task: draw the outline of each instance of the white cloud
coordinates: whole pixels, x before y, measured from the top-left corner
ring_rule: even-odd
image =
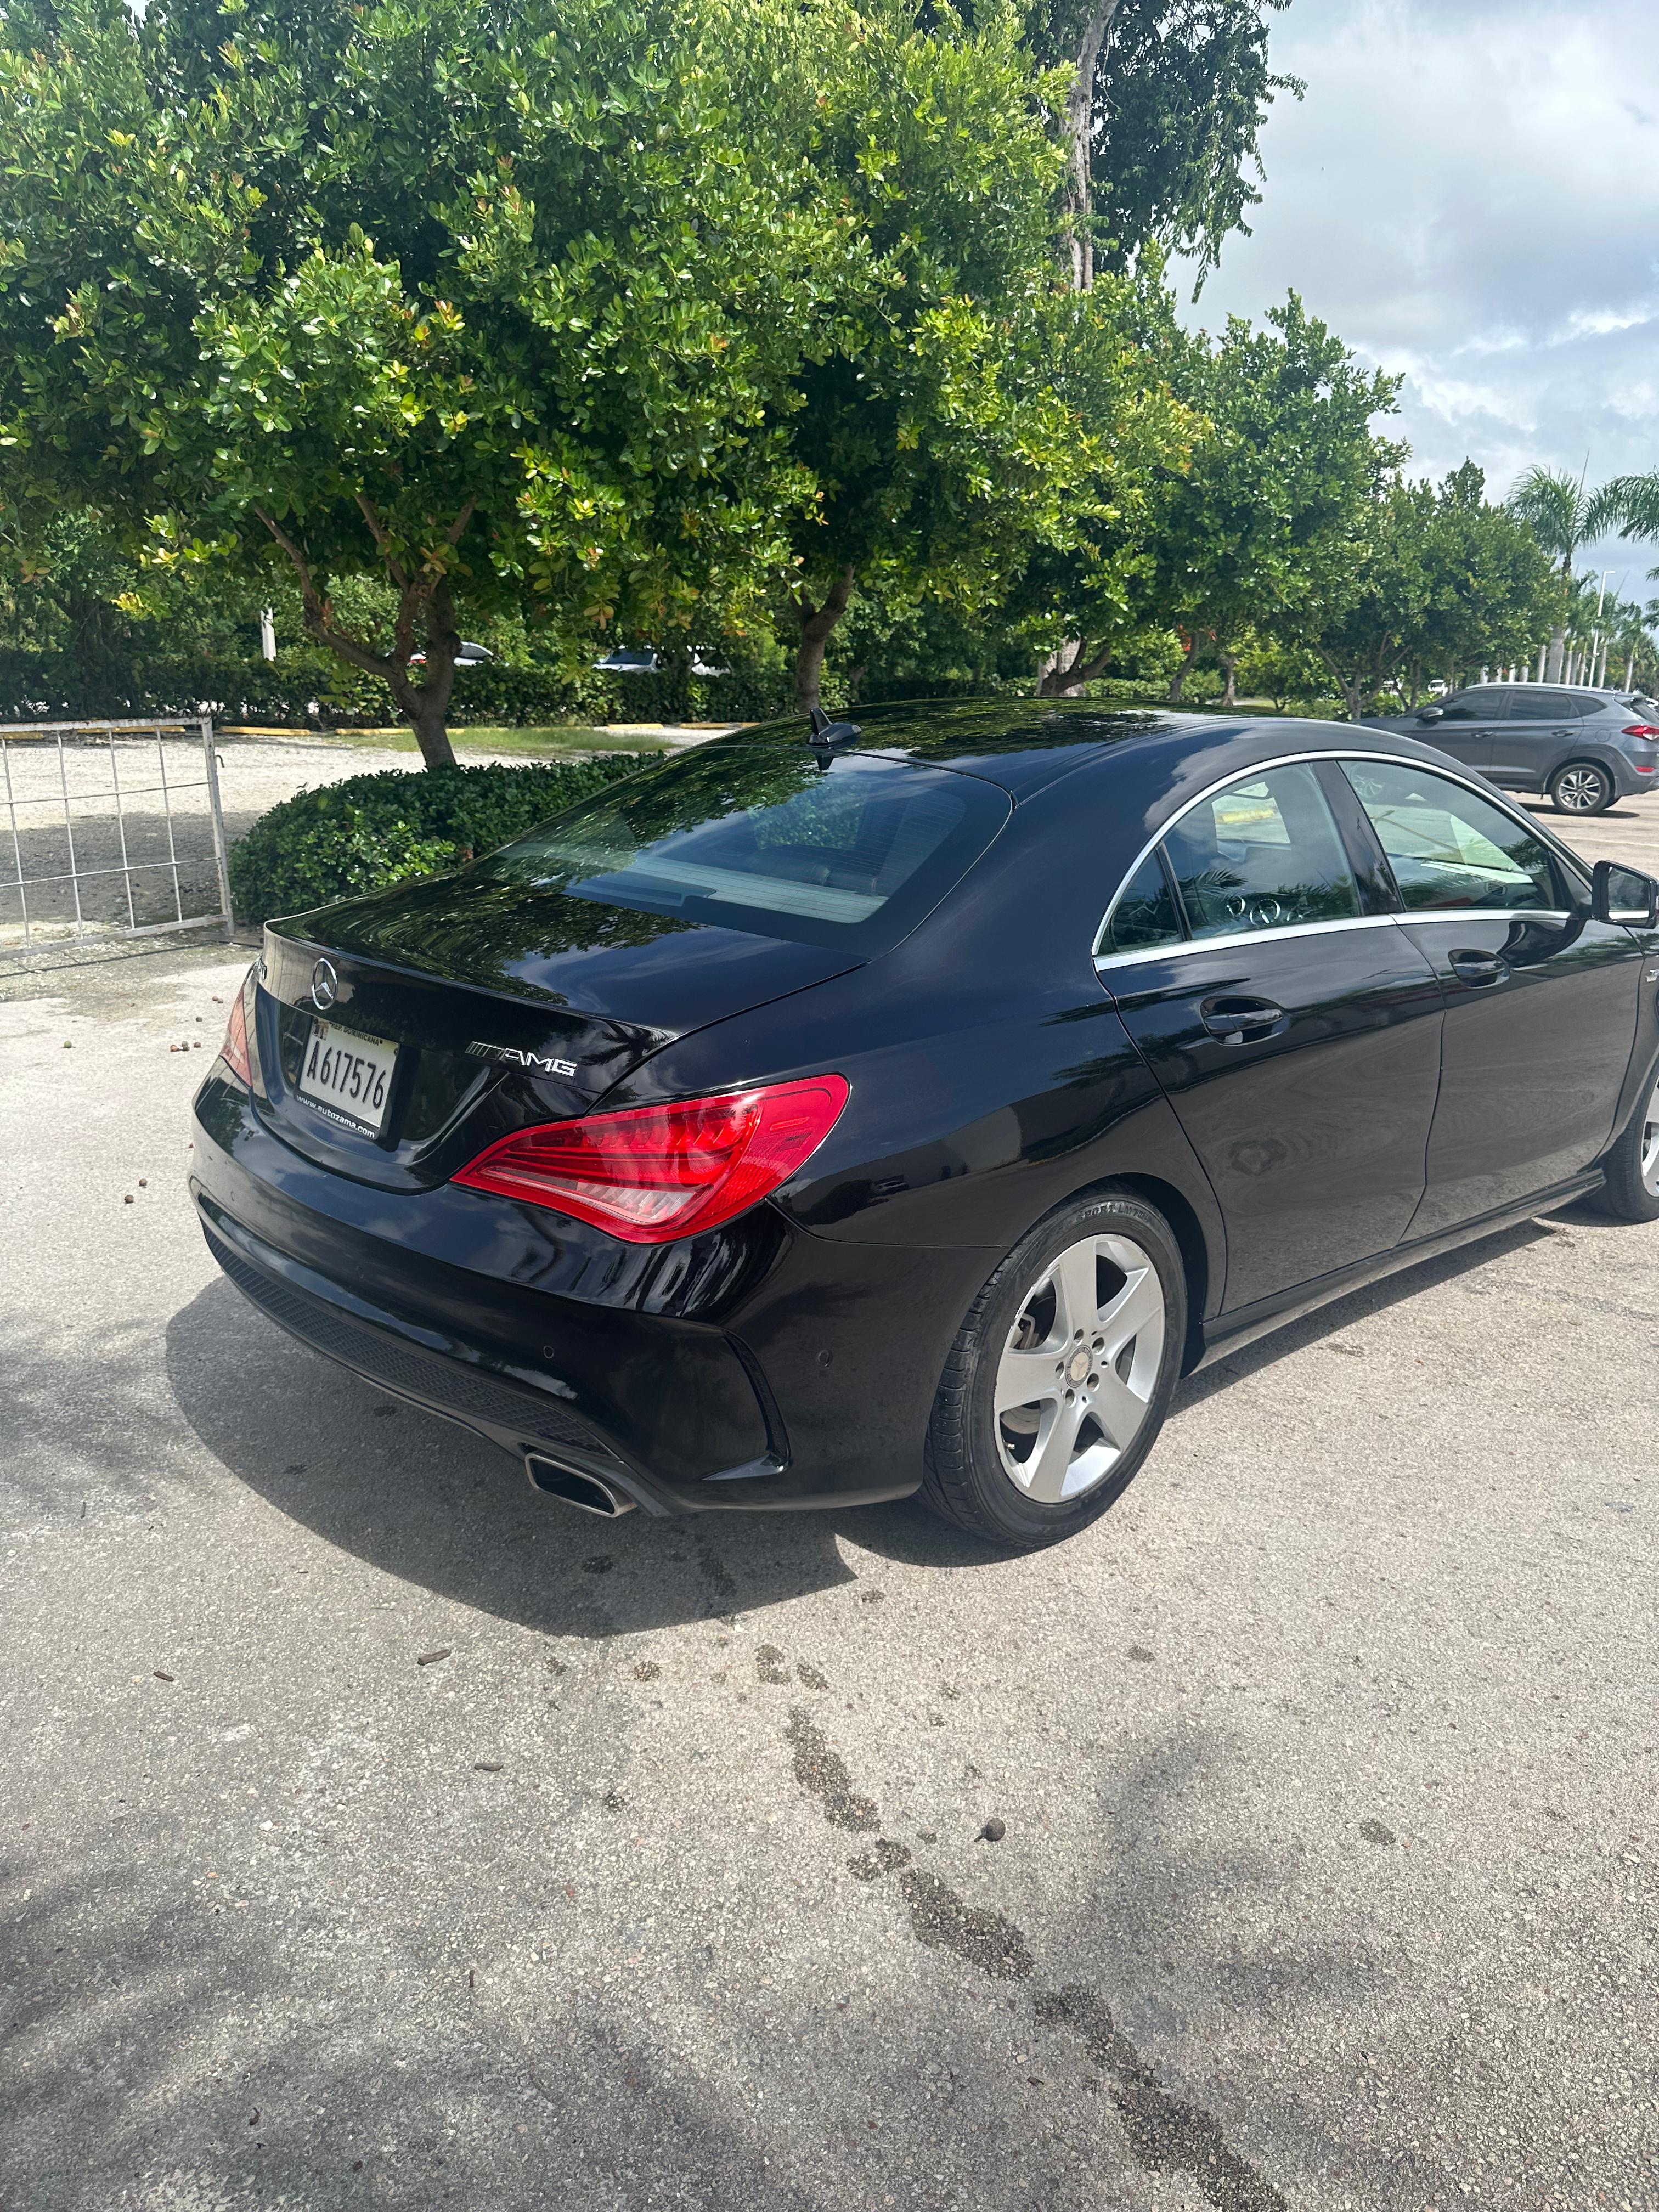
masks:
[[[1412,443],[1414,468],[1437,476],[1472,455],[1498,493],[1534,461],[1604,476],[1659,466],[1659,381],[1653,362],[1659,275],[1659,42],[1649,0],[1297,0],[1273,27],[1273,64],[1306,79],[1306,100],[1278,103],[1263,137],[1267,179],[1251,238],[1231,240],[1189,319],[1216,326],[1228,311],[1258,316],[1291,287],[1366,360],[1403,375],[1398,432]]]

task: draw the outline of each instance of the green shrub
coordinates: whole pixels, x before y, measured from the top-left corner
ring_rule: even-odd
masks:
[[[386,684],[319,648],[283,646],[275,664],[198,654],[167,658],[137,649],[100,657],[0,647],[0,721],[210,714],[217,722],[298,727],[314,722],[338,727],[394,726],[400,719]],[[452,729],[473,724],[533,726],[565,722],[739,721],[765,719],[787,711],[793,690],[787,669],[739,663],[726,676],[689,678],[665,669],[648,675],[620,676],[588,670],[573,677],[551,669],[493,661],[457,672],[449,714]]]
[[[517,766],[495,765],[380,772],[302,792],[268,811],[230,850],[229,867],[238,918],[252,924],[442,869],[509,842],[583,796],[641,768],[635,755],[607,755],[589,762]]]

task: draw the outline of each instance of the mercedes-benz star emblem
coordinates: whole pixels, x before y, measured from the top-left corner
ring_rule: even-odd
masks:
[[[319,1011],[326,1012],[336,1003],[338,994],[338,980],[336,969],[329,960],[325,957],[318,960],[313,967],[311,987],[311,995],[313,1004]]]

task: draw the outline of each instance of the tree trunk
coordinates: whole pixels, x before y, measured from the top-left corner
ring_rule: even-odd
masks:
[[[1062,658],[1067,648],[1064,644],[1039,679],[1038,697],[1081,696],[1084,685],[1103,674],[1111,659],[1111,648],[1105,645],[1091,657],[1085,658],[1087,649],[1084,640],[1071,642],[1071,658],[1068,662]]]
[[[1094,271],[1091,222],[1091,144],[1095,82],[1100,58],[1120,0],[1097,0],[1096,10],[1084,27],[1078,51],[1075,77],[1067,99],[1066,126],[1070,144],[1069,198],[1071,222],[1070,245],[1073,289],[1080,291],[1091,288]]]
[[[1626,692],[1632,690],[1636,654],[1633,647],[1628,655],[1626,680],[1624,688]]]
[[[1237,656],[1224,652],[1220,656],[1225,674],[1224,684],[1221,704],[1225,708],[1231,709],[1236,704],[1236,685]]]
[[[1552,629],[1548,647],[1548,659],[1547,681],[1553,685],[1562,682],[1563,660],[1565,651],[1565,635],[1564,628],[1559,626]]]
[[[672,718],[685,723],[690,717],[690,672],[694,653],[689,647],[663,654],[665,682],[660,696],[665,720]]]
[[[427,768],[457,766],[447,726],[457,657],[461,641],[456,624],[453,598],[447,580],[441,577],[428,589],[412,584],[405,587],[398,622],[398,647],[387,680],[397,703],[411,725]],[[426,633],[426,658],[421,681],[410,681],[407,659],[417,611],[423,611]]]
[[[414,732],[427,768],[457,765],[446,726],[457,658],[461,644],[448,576],[441,568],[435,576],[414,575],[393,554],[391,535],[367,494],[359,491],[356,499],[400,595],[392,650],[386,654],[335,627],[332,605],[318,585],[305,550],[267,510],[255,503],[252,510],[290,560],[301,584],[304,623],[308,635],[351,666],[382,678]],[[409,673],[418,626],[424,624],[427,650],[422,680],[414,683]],[[446,534],[448,546],[457,545],[476,509],[476,500],[469,497]]]
[[[447,728],[447,699],[442,702],[431,696],[428,686],[410,687],[413,699],[403,708],[415,733],[426,768],[453,767],[458,765]]]
[[[1170,704],[1179,704],[1183,696],[1184,684],[1194,664],[1201,641],[1195,633],[1188,641],[1183,659],[1171,677],[1168,696]]]
[[[794,707],[798,713],[808,713],[811,708],[821,705],[822,673],[828,640],[849,605],[855,581],[854,570],[850,564],[845,568],[819,606],[813,608],[803,592],[794,602],[800,637],[795,660]]]

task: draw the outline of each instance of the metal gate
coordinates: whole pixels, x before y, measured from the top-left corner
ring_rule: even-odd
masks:
[[[232,908],[222,805],[211,718],[172,720],[61,722],[0,726],[0,793],[4,802],[9,852],[0,847],[0,957],[70,939],[126,938],[218,923],[231,935]]]

